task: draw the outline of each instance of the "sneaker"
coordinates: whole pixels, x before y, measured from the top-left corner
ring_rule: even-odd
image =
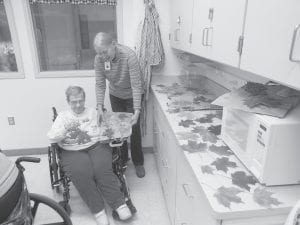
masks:
[[[127,205],[125,204],[122,205],[116,209],[117,214],[118,213],[120,220],[125,220],[129,219],[132,215]]]
[[[137,177],[141,178],[145,176],[145,170],[143,165],[139,165],[135,166],[135,168]]]
[[[109,222],[104,208],[103,210],[96,214],[95,213],[96,222],[97,220],[97,225],[109,225]]]

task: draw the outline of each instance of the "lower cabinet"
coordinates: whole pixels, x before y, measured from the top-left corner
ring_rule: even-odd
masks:
[[[167,207],[171,224],[174,225],[175,212],[176,178],[176,143],[175,135],[172,132],[164,115],[160,109],[154,107],[153,116],[153,122],[154,154],[156,159],[158,170]]]
[[[186,159],[182,150],[178,148],[177,157],[177,174],[176,197],[176,208],[175,225],[214,225],[221,224],[221,221],[215,220],[211,214],[210,207],[206,198],[201,188]]]

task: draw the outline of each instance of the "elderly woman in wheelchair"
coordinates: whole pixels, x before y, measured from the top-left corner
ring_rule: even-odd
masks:
[[[69,86],[65,92],[67,101],[71,109],[59,113],[47,135],[51,143],[57,143],[61,150],[60,155],[60,162],[64,171],[68,175],[84,201],[94,215],[99,225],[108,225],[109,223],[105,210],[104,199],[111,208],[117,213],[120,220],[126,220],[130,218],[132,214],[126,203],[123,195],[120,189],[119,181],[112,168],[112,151],[108,144],[103,144],[99,142],[99,128],[97,122],[97,113],[95,109],[85,107],[85,92],[81,87],[75,86]]]

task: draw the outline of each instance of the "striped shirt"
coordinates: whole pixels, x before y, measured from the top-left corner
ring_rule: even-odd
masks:
[[[105,71],[105,62],[96,54],[94,65],[96,78],[96,96],[98,105],[103,105],[106,87],[106,78],[109,82],[109,93],[114,96],[123,99],[128,99],[133,98],[133,105],[134,109],[141,109],[141,97],[143,93],[143,87],[142,82],[141,71],[139,65],[138,60],[134,51],[128,47],[124,46],[125,45],[116,44],[116,52],[115,57],[110,63],[110,68]]]

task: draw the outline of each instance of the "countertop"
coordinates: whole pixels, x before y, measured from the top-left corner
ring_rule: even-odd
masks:
[[[259,183],[253,175],[249,172],[220,138],[222,110],[213,108],[205,110],[199,110],[197,111],[193,108],[186,108],[189,102],[195,103],[197,99],[206,100],[216,92],[221,93],[222,88],[211,88],[211,83],[204,80],[205,86],[215,90],[214,92],[200,91],[190,87],[181,83],[184,79],[172,76],[155,76],[152,80],[151,88],[154,96],[158,101],[160,106],[164,113],[170,126],[176,137],[178,143],[181,147],[188,162],[206,196],[212,211],[212,215],[217,219],[223,219],[238,218],[256,216],[268,216],[284,214],[287,215],[291,208],[300,197],[300,185],[292,185],[267,187]]]

